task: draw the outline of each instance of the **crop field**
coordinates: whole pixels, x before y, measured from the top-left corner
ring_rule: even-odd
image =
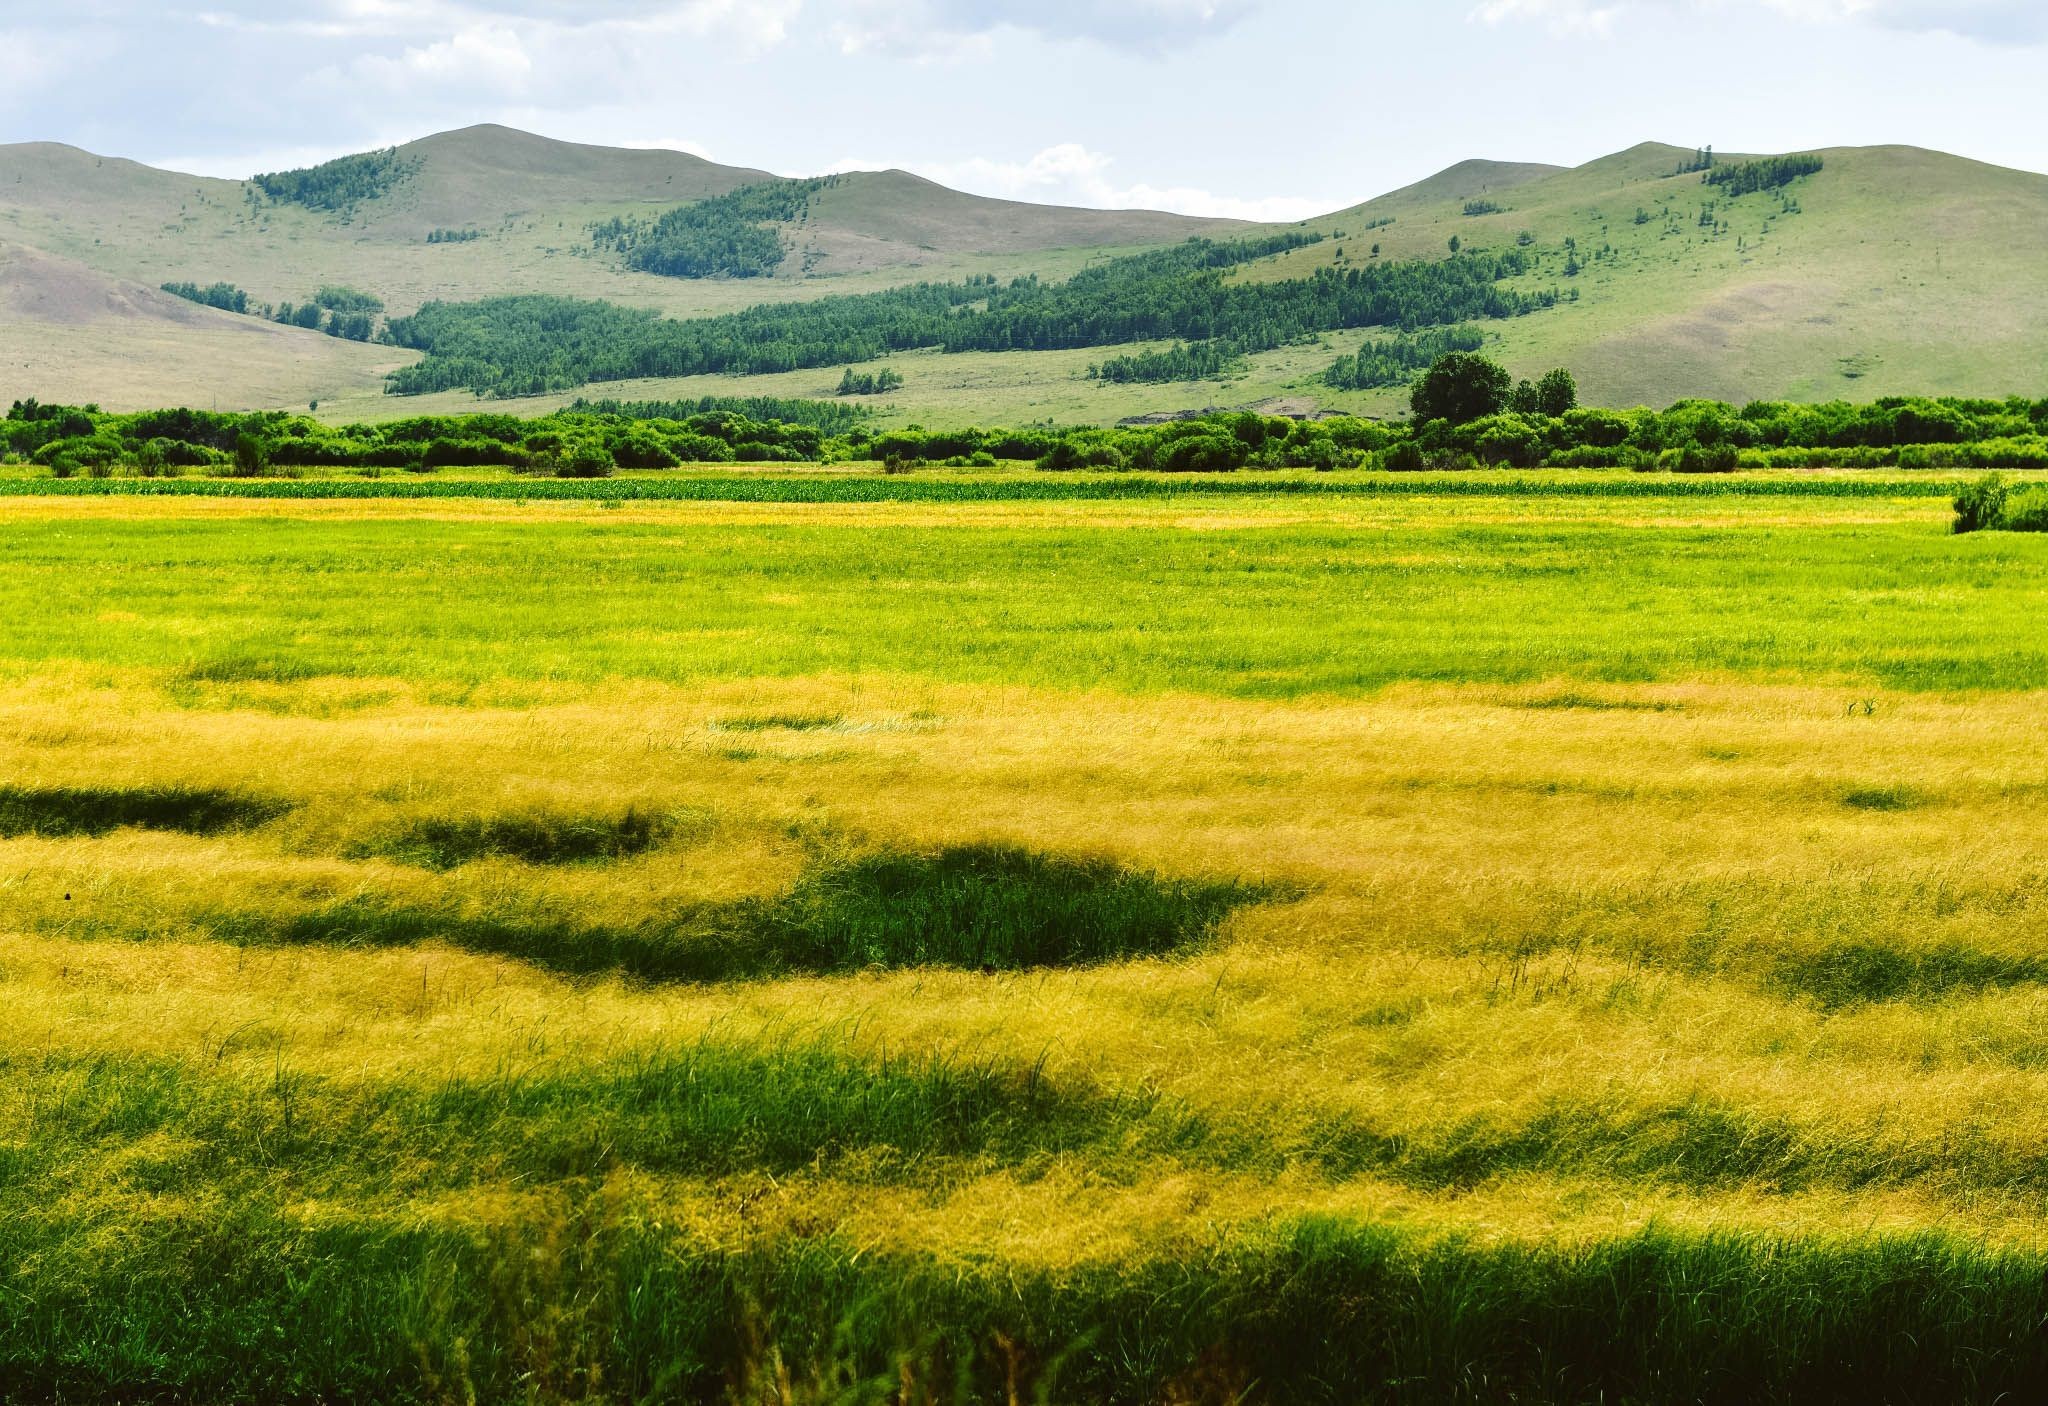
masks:
[[[1240,476],[1227,494],[1134,478],[1120,491],[997,492],[1027,479],[687,473],[595,483],[44,481],[0,501],[0,1397],[67,1402],[1615,1402],[2037,1399],[2048,1386],[2048,728],[2048,537],[1951,533],[1939,476],[1556,476],[1549,481]]]

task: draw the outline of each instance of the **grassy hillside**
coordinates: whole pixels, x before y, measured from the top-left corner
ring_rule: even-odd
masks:
[[[1567,363],[1591,400],[1612,404],[1665,403],[1678,397],[1822,399],[1904,393],[2000,394],[2038,387],[2048,358],[2048,178],[1903,146],[1823,150],[1824,170],[1787,188],[1800,210],[1788,216],[1769,193],[1731,200],[1693,174],[1675,174],[1693,152],[1653,143],[1570,170],[1522,182],[1498,197],[1503,213],[1467,217],[1464,191],[1416,188],[1311,223],[1337,238],[1270,263],[1250,276],[1299,278],[1321,264],[1366,258],[1376,242],[1385,258],[1438,257],[1455,234],[1468,247],[1505,247],[1527,230],[1547,257],[1539,282],[1577,290],[1578,303],[1502,327],[1499,353],[1521,374]],[[1563,278],[1565,240],[1575,239],[1586,268],[1575,280]],[[1709,201],[1723,227],[1710,232],[1697,221]],[[1615,251],[1608,260],[1585,257],[1605,246]],[[1368,231],[1362,225],[1385,217],[1395,223]]]
[[[844,175],[787,237],[797,253],[775,279],[683,280],[630,272],[589,245],[588,226],[620,216],[641,216],[774,178],[764,171],[721,166],[684,153],[590,148],[488,125],[426,138],[396,150],[405,173],[386,196],[326,212],[272,199],[248,183],[181,175],[48,142],[0,147],[0,244],[54,257],[99,275],[153,289],[168,281],[233,282],[264,303],[298,302],[326,283],[374,291],[399,316],[434,298],[471,298],[537,290],[617,301],[684,317],[827,293],[867,291],[921,278],[1066,276],[1093,257],[1243,226],[1158,213],[1074,210],[981,199],[895,171]],[[375,397],[382,371],[409,358],[400,352],[369,359],[316,347],[268,371],[209,346],[221,375],[164,378],[135,372],[124,348],[153,334],[112,315],[76,351],[44,352],[42,342],[71,343],[33,311],[15,311],[26,365],[0,366],[0,393],[74,396],[128,407],[225,395],[224,405],[294,404],[347,391]],[[437,230],[476,235],[457,242],[429,242]],[[301,360],[333,364],[298,375]],[[27,281],[30,266],[17,264],[15,282]]]
[[[1141,247],[1242,226],[1149,212],[1106,212],[1026,205],[965,195],[896,171],[844,175],[791,238],[808,257],[790,261],[784,280],[672,280],[630,273],[591,249],[586,226],[603,218],[663,210],[774,177],[761,171],[719,166],[684,153],[583,147],[492,126],[429,137],[396,150],[406,173],[387,194],[343,210],[319,211],[268,198],[248,183],[183,176],[48,143],[0,147],[0,236],[139,282],[227,280],[270,302],[301,298],[324,281],[373,290],[401,315],[431,297],[478,297],[532,290],[611,298],[682,316],[790,296],[816,296],[820,280],[885,270],[881,285],[914,277],[1061,270],[1074,260],[1039,261],[1049,250]],[[480,235],[458,243],[428,243],[440,229]]]
[[[413,352],[355,343],[198,306],[148,286],[105,275],[71,259],[0,242],[0,403],[33,396],[47,401],[147,405],[182,403],[229,409],[300,405],[330,397],[381,398],[383,374],[414,359]]]
[[[231,281],[262,302],[298,301],[329,282],[373,291],[400,317],[430,299],[467,300],[531,291],[614,301],[680,318],[978,274],[1064,278],[1101,258],[1198,234],[1242,233],[1253,227],[1148,213],[1063,210],[966,196],[899,171],[846,175],[819,192],[782,234],[791,256],[768,278],[679,279],[634,272],[586,235],[597,221],[641,218],[771,177],[677,153],[586,148],[490,126],[415,141],[394,154],[403,174],[382,197],[327,212],[279,202],[242,183],[182,176],[49,144],[0,148],[0,243],[13,253],[10,356],[0,360],[0,391],[131,405],[214,399],[234,406],[339,401],[352,419],[379,414],[382,372],[406,357],[293,341],[280,359],[263,339],[229,337],[218,318],[167,321],[113,298],[89,335],[45,315],[31,285],[57,268],[151,289],[168,280]],[[1270,282],[1383,261],[1444,257],[1454,236],[1469,250],[1528,246],[1539,262],[1522,287],[1563,291],[1565,306],[1489,327],[1495,353],[1520,375],[1568,364],[1591,402],[1664,404],[1683,396],[1821,399],[1903,393],[1999,394],[2036,388],[2048,356],[2048,178],[1900,146],[1823,151],[1824,169],[1784,190],[1732,198],[1686,172],[1693,151],[1650,143],[1576,168],[1474,160],[1367,203],[1307,223],[1324,242],[1244,269],[1236,277]],[[1320,373],[1368,335],[1351,330],[1249,357],[1216,382],[1102,387],[1086,379],[1097,350],[896,357],[910,379],[885,409],[896,420],[942,424],[1042,418],[1108,420],[1155,411],[1286,400],[1367,413],[1399,413],[1401,391],[1333,392]],[[695,377],[619,388],[643,396],[825,392],[837,374],[798,371],[765,378]],[[429,243],[438,230],[474,237]]]
[[[1559,289],[1571,301],[1551,311],[1488,326],[1494,353],[1522,376],[1570,365],[1592,403],[1662,405],[1685,396],[1822,400],[1917,392],[1998,395],[2038,388],[2048,337],[2048,178],[1903,147],[1822,151],[1823,169],[1779,191],[1732,197],[1687,171],[1695,152],[1653,143],[1573,169],[1472,162],[1366,204],[1307,223],[1325,242],[1243,269],[1237,277],[1272,281],[1309,277],[1317,268],[1447,256],[1454,235],[1466,249],[1515,248],[1526,235],[1540,263],[1522,287]],[[889,358],[910,380],[884,407],[894,420],[947,424],[1035,418],[1108,420],[1160,410],[1286,402],[1373,414],[1400,414],[1404,391],[1332,391],[1320,373],[1369,334],[1339,332],[1250,358],[1221,381],[1104,387],[1085,378],[1100,351],[1059,351]],[[760,378],[704,377],[633,385],[634,395],[724,394]],[[765,377],[774,394],[823,393],[833,378],[817,371]]]

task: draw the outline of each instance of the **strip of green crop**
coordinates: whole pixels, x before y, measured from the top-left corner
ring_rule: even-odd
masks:
[[[831,1401],[1213,1401],[1255,1399],[1308,1403],[1801,1401],[2038,1401],[2048,1380],[2043,1258],[1940,1236],[1873,1236],[1842,1242],[1649,1230],[1577,1249],[1480,1241],[1327,1219],[1293,1220],[1118,1264],[1047,1270],[888,1252],[831,1237],[762,1239],[735,1254],[593,1196],[494,1226],[289,1216],[257,1203],[190,1211],[174,1200],[126,1234],[109,1235],[70,1205],[0,1223],[10,1311],[0,1317],[0,1370],[13,1401],[784,1401],[787,1381],[838,1385]]]
[[[1955,483],[1939,479],[1821,477],[1801,478],[1645,478],[1619,475],[1605,479],[1471,478],[1184,478],[1145,476],[1111,479],[1018,478],[998,479],[919,479],[808,475],[802,476],[695,476],[666,479],[487,481],[350,480],[30,479],[0,480],[0,496],[214,497],[256,499],[492,499],[518,501],[667,501],[777,503],[867,503],[1097,501],[1248,496],[1558,498],[1795,498],[1944,499],[1956,493]]]

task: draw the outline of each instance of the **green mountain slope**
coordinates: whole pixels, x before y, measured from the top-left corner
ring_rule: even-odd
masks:
[[[1258,234],[1255,226],[1150,213],[1060,209],[964,195],[900,171],[842,175],[812,194],[799,217],[775,228],[789,256],[768,277],[687,279],[635,272],[588,236],[603,220],[637,221],[774,177],[678,153],[582,147],[497,127],[473,127],[398,147],[382,194],[324,211],[277,199],[248,183],[190,177],[46,143],[0,148],[0,271],[11,261],[0,394],[70,395],[123,406],[180,398],[249,406],[339,400],[351,414],[376,413],[384,371],[413,356],[195,309],[166,308],[152,290],[166,281],[232,282],[260,303],[300,302],[328,283],[371,291],[398,317],[431,300],[461,301],[532,292],[612,301],[680,318],[970,275],[1066,277],[1107,255],[1202,236]],[[1565,300],[1552,310],[1486,326],[1492,349],[1520,375],[1567,364],[1595,402],[1663,404],[1683,396],[1824,398],[1906,392],[1993,394],[2040,389],[2048,357],[2048,178],[1902,146],[1822,151],[1823,169],[1782,189],[1733,198],[1689,171],[1694,151],[1649,143],[1575,168],[1478,160],[1307,224],[1324,242],[1238,270],[1239,280],[1298,280],[1323,267],[1448,256],[1453,236],[1467,249],[1526,248],[1536,261],[1525,290],[1557,289]],[[1222,381],[1105,387],[1086,378],[1100,350],[899,356],[910,383],[887,400],[888,414],[938,423],[1035,417],[1084,420],[1272,399],[1387,414],[1400,409],[1400,391],[1332,391],[1319,373],[1373,333],[1358,329],[1255,355]],[[830,394],[838,370],[750,378],[698,377],[603,388],[652,396],[717,393]],[[35,285],[94,278],[130,291],[101,301],[90,329],[56,319]],[[459,396],[388,407],[407,412]]]
[[[589,242],[589,226],[616,217],[640,218],[775,177],[671,151],[617,150],[562,142],[485,125],[430,137],[395,149],[400,176],[385,194],[335,210],[312,209],[268,196],[252,183],[187,176],[47,142],[0,147],[0,242],[151,289],[168,282],[233,283],[263,303],[301,302],[322,285],[339,284],[375,293],[398,316],[433,298],[462,299],[535,291],[614,300],[682,317],[755,304],[976,274],[1064,276],[1102,249],[1131,249],[1244,228],[1240,224],[1157,213],[1063,209],[967,196],[899,171],[841,176],[783,236],[795,254],[774,278],[687,280],[631,272]],[[124,405],[161,392],[157,384],[130,386],[122,359],[108,356],[97,399]],[[0,364],[0,394],[49,394],[41,378]],[[326,378],[309,378],[286,399],[308,399]],[[375,375],[353,382],[358,394],[376,393]],[[330,360],[330,349],[314,346],[304,356]]]
[[[1985,394],[2040,390],[2048,376],[2048,178],[1909,147],[1846,148],[1819,152],[1825,168],[1786,187],[1796,214],[1769,192],[1730,199],[1696,173],[1676,174],[1694,152],[1653,144],[1519,184],[1497,199],[1503,213],[1467,217],[1460,191],[1418,201],[1403,192],[1312,223],[1345,236],[1258,269],[1258,278],[1300,277],[1321,264],[1365,258],[1375,242],[1386,258],[1441,257],[1454,235],[1467,247],[1506,247],[1527,231],[1546,258],[1535,281],[1577,293],[1577,302],[1499,327],[1499,353],[1520,373],[1569,364],[1589,396],[1602,402],[1663,404],[1682,396],[1819,399],[1911,392]],[[1581,274],[1565,278],[1567,239],[1576,241]],[[1365,232],[1362,223],[1392,216],[1395,223]],[[1712,204],[1715,227],[1701,225],[1702,210]]]

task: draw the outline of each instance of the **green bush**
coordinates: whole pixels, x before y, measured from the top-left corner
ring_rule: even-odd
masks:
[[[1205,472],[1231,472],[1243,468],[1249,457],[1246,444],[1235,436],[1211,432],[1181,436],[1169,441],[1162,448],[1153,466],[1160,471],[1174,473]]]
[[[1534,424],[1519,415],[1509,414],[1478,422],[1469,428],[1477,432],[1473,438],[1474,452],[1481,461],[1490,465],[1503,465],[1519,468],[1534,468],[1545,458],[1543,437]]]
[[[593,479],[611,477],[618,465],[609,451],[600,443],[585,441],[571,446],[562,463],[559,473],[562,478]]]
[[[1739,466],[1739,452],[1732,444],[1718,443],[1710,445],[1689,445],[1676,451],[1665,451],[1670,471],[1685,474],[1733,473]]]
[[[1384,471],[1400,473],[1415,473],[1424,471],[1426,464],[1423,452],[1413,441],[1403,441],[1383,451],[1380,460],[1380,466]]]
[[[683,461],[677,454],[650,433],[643,431],[634,431],[611,442],[609,451],[620,468],[645,470],[678,468]]]
[[[2037,488],[2029,490],[2024,496],[2016,497],[2008,503],[2001,525],[2005,531],[2036,533],[2048,532],[2048,492]]]
[[[1957,535],[1997,528],[2002,524],[2010,492],[2003,476],[1993,473],[1968,486],[1957,495],[1953,505],[1955,516],[1953,530]]]

